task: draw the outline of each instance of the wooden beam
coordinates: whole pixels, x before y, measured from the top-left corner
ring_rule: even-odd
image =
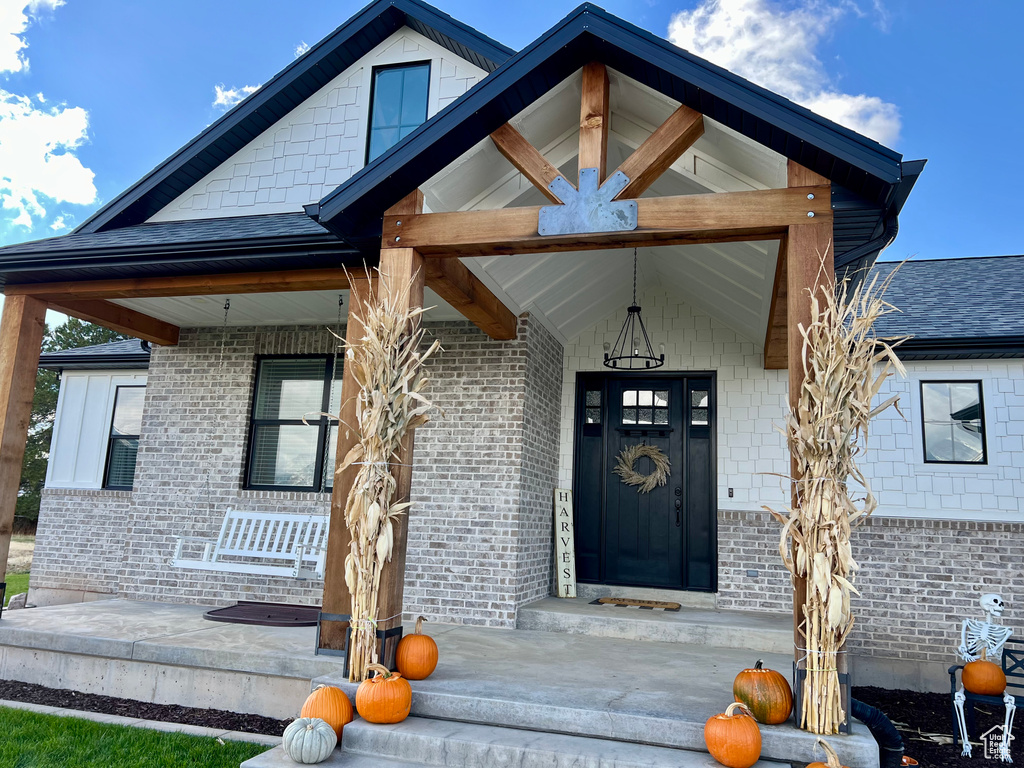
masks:
[[[631,180],[615,199],[625,200],[637,198],[653,184],[678,158],[704,134],[703,115],[682,104],[671,116],[648,137],[617,169]]]
[[[345,561],[350,551],[351,537],[345,518],[346,503],[359,467],[351,466],[340,472],[338,467],[359,439],[356,410],[359,387],[350,366],[343,366],[340,399],[340,421],[337,431],[336,452],[327,547],[325,555],[324,583],[322,601],[322,613],[349,616],[351,609],[351,598],[345,577]],[[349,309],[345,332],[347,342],[353,342],[363,336],[363,325],[359,319],[363,316],[363,306],[375,286],[369,280],[355,281],[349,295]],[[319,648],[340,651],[344,650],[349,622],[323,620],[320,625]]]
[[[178,276],[9,285],[4,288],[5,295],[27,295],[67,299],[155,298],[181,296],[213,295],[349,289],[349,281],[342,269],[332,268],[231,274]],[[362,272],[352,277],[359,280]]]
[[[404,590],[408,527],[408,513],[398,517],[393,527],[393,546],[391,560],[385,564],[381,576],[377,618],[379,631],[401,627],[404,607]],[[423,307],[425,271],[422,257],[411,248],[381,250],[379,267],[379,292],[397,294],[404,285],[411,284],[412,288],[407,294],[408,308]],[[411,487],[414,441],[414,432],[408,432],[403,440],[392,473],[396,481],[395,504],[409,501]],[[422,212],[423,196],[417,191],[396,205],[389,213],[405,216]],[[381,662],[393,669],[397,641],[386,647]]]
[[[592,62],[584,66],[582,74],[582,83],[579,137],[579,169],[598,168],[599,182],[605,181],[606,174],[608,135],[610,126],[609,85],[607,71],[604,65],[598,62]]]
[[[543,155],[510,124],[506,123],[489,136],[495,146],[502,155],[549,200],[556,204],[564,203],[548,187],[561,174],[559,170],[545,159]]]
[[[782,370],[788,367],[787,329],[788,325],[786,254],[789,240],[785,236],[780,240],[770,308],[764,344],[764,370]]]
[[[54,310],[85,321],[103,326],[112,330],[146,340],[159,345],[170,346],[178,345],[179,327],[126,307],[107,301],[95,299],[76,299],[74,300],[58,300],[48,301],[49,307]],[[9,295],[6,301],[17,297]]]
[[[788,228],[785,243],[787,334],[787,352],[789,375],[789,404],[792,411],[798,407],[804,375],[803,341],[798,329],[800,325],[809,327],[811,312],[811,295],[822,290],[832,290],[834,285],[834,260],[831,247],[833,234],[832,217],[815,217],[810,223],[794,224]],[[802,608],[806,600],[807,585],[805,580],[794,578],[793,583],[793,609],[795,649],[807,648],[803,630],[804,619]],[[788,166],[788,183],[791,188],[827,185],[829,180],[790,160]],[[794,478],[798,470],[796,459],[791,457],[791,472]],[[845,665],[845,654],[840,654],[836,664]],[[794,483],[792,504],[799,504]],[[796,649],[795,654],[798,661],[804,653]],[[827,254],[824,269],[821,258]],[[830,194],[822,194],[823,198],[830,200]]]
[[[15,514],[37,370],[44,329],[44,322],[47,305],[44,301],[29,297],[10,297],[5,300],[0,328],[0,581],[4,581]]]
[[[494,340],[514,340],[517,335],[518,319],[458,258],[441,258],[424,261],[426,285]]]
[[[412,248],[425,257],[480,256],[520,253],[559,252],[626,247],[781,238],[789,226],[808,222],[808,213],[814,213],[814,221],[831,226],[832,214],[828,187],[815,185],[801,188],[674,196],[638,199],[638,226],[636,230],[606,233],[542,236],[537,233],[539,207],[522,207],[505,209],[396,216],[385,215],[383,227],[383,250]]]

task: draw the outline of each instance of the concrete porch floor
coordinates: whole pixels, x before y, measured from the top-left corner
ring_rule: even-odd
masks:
[[[760,657],[769,666],[789,674],[791,656],[744,649],[550,632],[429,624],[425,630],[438,640],[441,661],[431,679],[413,682],[413,716],[430,721],[441,720],[692,750],[702,750],[704,720],[728,706],[734,675]],[[313,683],[336,683],[354,695],[354,686],[342,678],[341,659],[314,655],[314,628],[272,628],[210,622],[201,618],[207,607],[113,600],[6,612],[0,622],[0,674],[9,679],[147,701],[234,710],[284,718],[295,716]],[[790,725],[762,727],[765,759],[800,762],[815,760],[814,739]],[[857,723],[853,736],[834,738],[844,764],[857,768],[877,768],[877,748],[867,731]],[[756,622],[745,629],[758,633]]]

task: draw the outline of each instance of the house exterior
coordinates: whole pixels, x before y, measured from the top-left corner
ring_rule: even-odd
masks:
[[[215,536],[227,509],[338,516],[345,492],[332,487],[332,470],[348,439],[326,415],[302,424],[304,413],[343,411],[351,385],[338,361],[339,340],[354,333],[346,313],[368,288],[358,269],[380,265],[382,281],[420,275],[427,331],[445,350],[429,363],[437,417],[415,432],[407,538],[381,618],[420,614],[442,621],[512,628],[520,607],[552,593],[552,493],[557,488],[574,490],[576,575],[596,588],[666,590],[724,610],[791,611],[792,589],[777,555],[779,530],[762,509],[787,504],[789,456],[779,431],[793,387],[795,326],[825,250],[834,273],[859,279],[895,236],[899,215],[923,166],[585,4],[518,54],[417,0],[396,0],[368,6],[70,235],[0,249],[7,304],[1,337],[32,370],[35,318],[48,306],[152,341],[147,370],[79,370],[63,360],[62,404],[41,516],[30,596],[36,604],[112,596],[173,602],[296,601],[344,611],[341,527],[332,524],[325,583],[170,567],[177,536]],[[879,680],[897,670],[907,685],[932,685],[944,673],[958,618],[997,584],[1011,605],[1022,587],[1006,569],[1021,556],[1024,318],[1004,291],[1021,280],[1019,258],[908,263],[894,283],[893,303],[914,308],[883,331],[916,335],[903,349],[910,376],[892,383],[908,420],[889,413],[875,426],[867,468],[883,507],[854,536],[862,596],[850,645],[858,681]],[[661,446],[673,466],[670,483],[644,497],[622,491],[613,470],[619,450],[637,439]],[[579,224],[547,236],[537,208],[576,198],[593,213],[600,183],[609,200],[637,213],[633,228]],[[662,368],[631,373],[601,365],[635,300]]]

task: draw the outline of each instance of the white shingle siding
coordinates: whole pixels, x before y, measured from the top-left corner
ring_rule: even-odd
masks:
[[[154,222],[300,211],[305,204],[317,202],[363,167],[367,145],[367,130],[372,71],[374,67],[429,60],[431,65],[427,114],[430,118],[487,75],[484,71],[408,28],[402,28],[180,196],[148,220]]]

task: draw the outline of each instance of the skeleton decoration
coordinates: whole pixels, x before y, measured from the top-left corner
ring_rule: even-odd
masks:
[[[1005,607],[1004,602],[998,594],[989,593],[982,596],[979,602],[986,615],[984,621],[975,619],[965,619],[962,624],[961,643],[958,649],[959,656],[967,663],[980,659],[984,648],[988,659],[998,658],[1005,643],[1013,633],[1013,629],[994,623],[993,619],[1000,617]],[[1006,711],[999,753],[1001,762],[1012,762],[1009,751],[1010,737],[1016,707],[1014,696],[1004,691],[1003,700]],[[953,695],[961,741],[963,745],[962,756],[970,757],[972,752],[966,725],[964,707],[966,699],[962,683],[960,689]]]

